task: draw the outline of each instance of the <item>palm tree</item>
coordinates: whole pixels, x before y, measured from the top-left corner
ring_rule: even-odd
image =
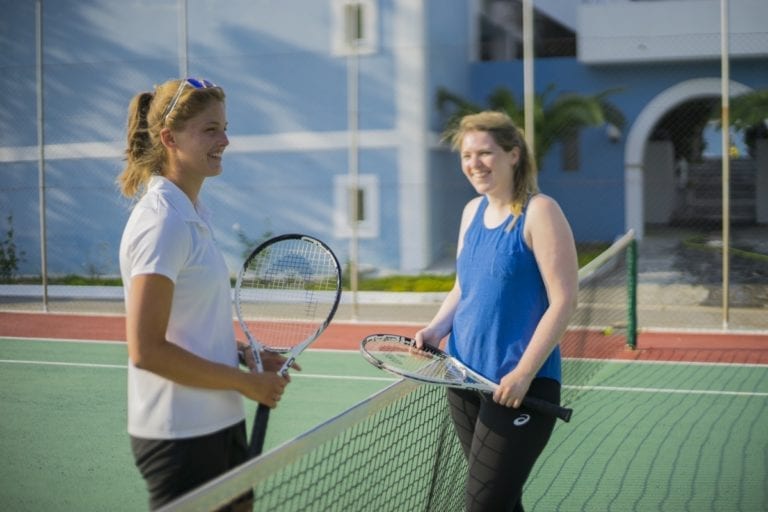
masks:
[[[768,89],[762,89],[740,95],[731,99],[730,112],[731,121],[734,127],[738,130],[745,130],[756,125],[765,123],[768,118]]]
[[[751,156],[754,158],[757,139],[764,139],[768,138],[768,89],[763,89],[750,92],[733,98],[730,102],[730,118],[732,126],[737,130],[744,133],[744,140]]]
[[[621,89],[611,89],[592,95],[583,95],[572,93],[563,93],[550,101],[550,97],[556,88],[551,84],[544,92],[535,95],[534,102],[535,156],[537,163],[541,163],[553,144],[564,140],[583,128],[592,126],[611,125],[620,131],[624,127],[625,121],[623,114],[613,105],[606,100],[607,96],[617,92]],[[523,105],[519,103],[508,89],[499,87],[488,98],[488,107],[483,107],[466,100],[444,88],[437,89],[437,106],[440,111],[449,115],[446,125],[447,131],[454,127],[464,115],[488,109],[506,112],[519,127],[524,126],[524,112]]]

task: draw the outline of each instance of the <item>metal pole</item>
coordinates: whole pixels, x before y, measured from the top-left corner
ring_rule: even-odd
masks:
[[[355,17],[349,16],[347,21],[350,25],[347,30],[351,47],[347,62],[347,85],[348,89],[347,106],[349,138],[348,157],[349,176],[348,191],[349,212],[348,213],[351,232],[349,250],[349,262],[350,284],[352,296],[352,320],[358,320],[358,253],[359,195],[358,142],[359,78],[358,43],[356,21]]]
[[[534,70],[533,65],[534,61],[533,34],[533,0],[523,0],[522,6],[523,12],[523,69],[524,91],[524,134],[531,156],[535,155],[535,138],[534,109],[535,105],[534,100],[535,95],[534,82]],[[541,165],[537,161],[535,165]]]
[[[38,160],[39,202],[40,239],[42,294],[42,306],[44,312],[48,312],[47,254],[46,213],[45,154],[43,100],[43,37],[42,0],[36,0],[35,7],[36,45],[36,93]]]
[[[634,237],[634,232],[633,237],[630,243],[626,257],[627,265],[628,281],[627,298],[628,302],[627,339],[628,346],[633,350],[637,348],[637,254],[637,241]]]
[[[722,304],[723,328],[727,330],[729,321],[729,276],[730,232],[730,134],[729,89],[729,43],[728,0],[721,0],[721,66],[722,136],[722,265]]]
[[[180,78],[184,78],[189,76],[188,71],[188,23],[187,0],[178,0],[179,12],[179,38],[178,42],[179,46],[179,64]]]

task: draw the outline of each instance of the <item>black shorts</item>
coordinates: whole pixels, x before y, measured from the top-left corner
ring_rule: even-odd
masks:
[[[131,445],[136,465],[147,484],[150,508],[154,510],[168,503],[247,460],[247,446],[245,420],[239,423],[208,435],[181,439],[145,439],[131,436]],[[253,493],[249,492],[237,498],[232,504],[253,501]]]

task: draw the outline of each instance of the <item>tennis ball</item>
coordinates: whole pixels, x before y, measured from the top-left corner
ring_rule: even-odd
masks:
[[[609,326],[610,327],[606,327],[603,331],[603,334],[607,336],[613,334],[613,328]]]

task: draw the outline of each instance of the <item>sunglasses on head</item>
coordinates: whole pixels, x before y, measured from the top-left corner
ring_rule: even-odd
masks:
[[[185,87],[189,86],[195,89],[202,89],[214,87],[218,87],[212,82],[204,79],[190,78],[180,81],[179,86],[173,98],[169,104],[163,116],[164,122],[167,121],[167,117],[173,112],[178,102]]]

